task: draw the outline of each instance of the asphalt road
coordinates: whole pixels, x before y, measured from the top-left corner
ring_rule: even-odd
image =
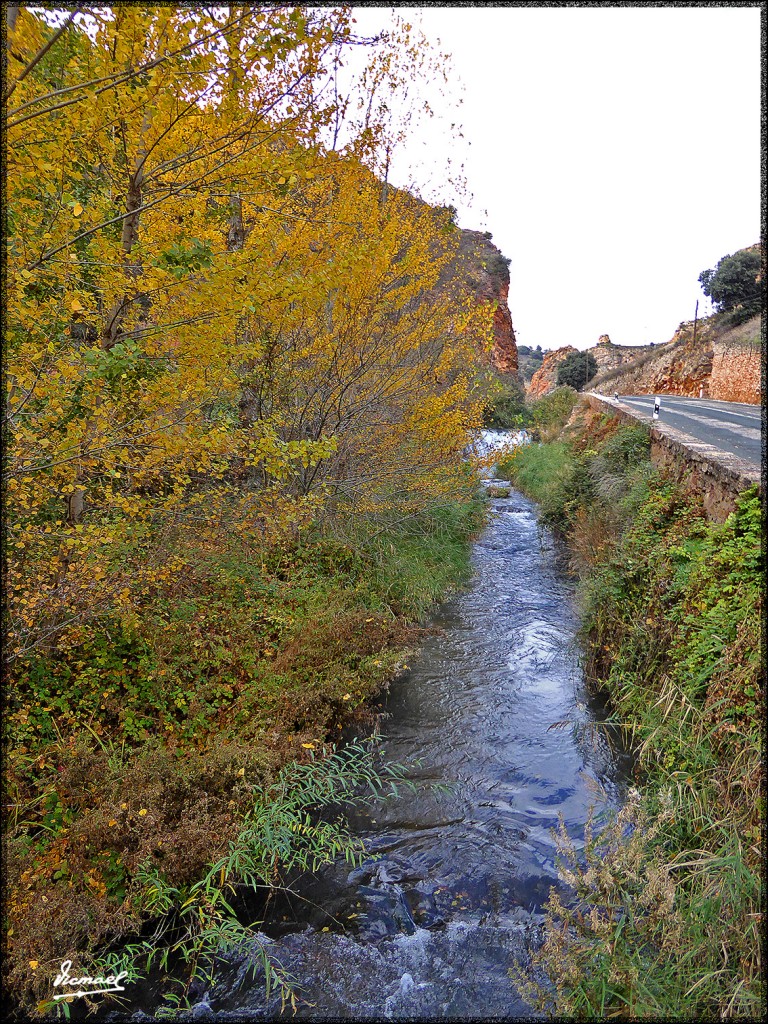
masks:
[[[676,396],[660,395],[660,411],[658,425],[662,429],[666,424],[718,449],[736,456],[760,470],[762,455],[761,406]],[[654,395],[629,396],[620,394],[619,402],[628,406],[645,416],[652,417],[654,405]]]

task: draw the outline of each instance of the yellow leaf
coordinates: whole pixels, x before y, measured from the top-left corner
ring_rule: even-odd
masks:
[[[83,207],[78,201],[73,208],[73,215],[78,218],[83,212]]]
[[[145,816],[148,812],[146,808],[142,808],[138,811],[139,816]]]
[[[315,747],[316,746],[312,743],[302,743],[301,746],[307,749],[314,749]]]
[[[30,962],[29,960],[29,965],[32,970],[36,970],[39,964],[39,961],[35,960],[31,960]]]
[[[76,297],[71,300],[70,305],[70,309],[75,312],[80,311],[84,308],[78,299]]]

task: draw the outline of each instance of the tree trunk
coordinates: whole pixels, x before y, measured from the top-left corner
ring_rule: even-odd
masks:
[[[85,498],[85,489],[78,487],[69,496],[68,502],[67,519],[69,526],[75,526],[80,522],[84,510]]]
[[[150,112],[146,110],[144,116],[141,133],[141,140],[135,161],[133,174],[129,178],[126,202],[126,215],[122,224],[121,244],[126,256],[130,255],[133,246],[138,238],[142,197],[142,188],[145,176],[145,164],[147,152],[144,140],[149,126]],[[102,331],[101,340],[101,349],[108,350],[114,346],[121,332],[122,323],[133,300],[127,293],[114,303]],[[141,272],[140,264],[125,262],[126,276],[136,280]]]
[[[239,195],[232,195],[230,198],[230,215],[228,227],[227,242],[227,247],[228,251],[236,251],[242,249],[245,238],[245,233],[242,212],[242,201]]]

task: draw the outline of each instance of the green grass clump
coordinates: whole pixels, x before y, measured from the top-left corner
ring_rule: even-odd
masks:
[[[556,438],[567,422],[579,400],[577,392],[569,386],[565,385],[556,388],[551,392],[530,403],[529,419],[535,431],[545,441],[550,441]]]
[[[585,519],[584,511],[589,508],[592,520],[600,519],[601,530],[606,538],[617,535],[647,492],[648,481],[653,475],[649,458],[649,437],[645,427],[617,427],[614,421],[607,436],[597,448],[578,448],[573,441],[558,440],[543,444],[532,444],[519,448],[513,458],[499,466],[499,476],[507,477],[540,505],[540,517],[543,524],[562,535],[571,534]]]
[[[508,479],[524,492],[540,504],[548,504],[553,496],[557,494],[565,483],[570,480],[572,474],[573,458],[571,446],[565,442],[554,442],[549,444],[531,444],[520,447],[512,458],[499,463],[497,473],[501,479]]]
[[[372,569],[370,588],[372,605],[385,607],[411,619],[421,620],[436,601],[467,583],[471,574],[468,542],[479,530],[484,520],[484,505],[479,495],[475,494],[464,504],[451,503],[436,507],[413,522],[402,525],[401,530],[379,537],[380,544],[368,545],[368,555]]]

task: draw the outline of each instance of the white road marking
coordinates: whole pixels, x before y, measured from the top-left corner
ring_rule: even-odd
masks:
[[[755,440],[760,440],[762,435],[761,430],[736,424],[731,424],[718,420],[712,419],[703,415],[674,408],[670,405],[668,408],[671,412],[675,412],[679,415],[704,424],[710,428],[722,430],[736,434],[741,437],[748,438]]]

